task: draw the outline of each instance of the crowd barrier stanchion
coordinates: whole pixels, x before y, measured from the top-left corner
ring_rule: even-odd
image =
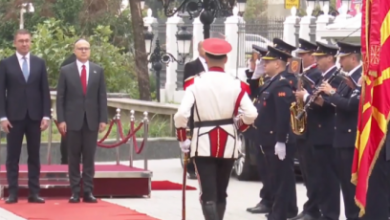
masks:
[[[148,170],[148,154],[149,150],[147,148],[148,129],[149,125],[148,114],[149,113],[145,111],[144,114],[143,124],[144,128],[144,151],[145,149],[144,156],[144,169],[147,170]],[[134,134],[133,138],[136,138],[136,135]]]
[[[133,141],[134,140],[130,139],[129,144],[129,166],[132,167],[133,167],[134,148]],[[131,110],[130,113],[130,125],[132,125],[132,123],[135,123],[135,118],[134,114],[135,114],[134,110]],[[136,136],[131,137],[134,138],[136,138]]]
[[[47,152],[47,164],[51,165],[51,156],[52,140],[52,133],[53,129],[52,125],[53,121],[52,116],[53,118],[53,109],[51,109],[50,112],[50,118],[48,122],[48,126],[47,130],[48,129]]]
[[[116,120],[118,124],[117,125],[117,130],[116,134],[117,136],[116,138],[118,143],[119,142],[121,141],[121,135],[120,135],[121,133],[119,124],[120,122],[120,113],[121,111],[118,107],[116,110]],[[120,156],[119,147],[117,147],[115,148],[116,154],[116,164],[119,165],[120,165]]]

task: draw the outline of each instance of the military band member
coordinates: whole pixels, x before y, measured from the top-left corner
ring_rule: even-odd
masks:
[[[207,65],[205,59],[205,54],[203,48],[203,41],[198,42],[198,51],[199,57],[193,61],[186,63],[184,67],[183,87],[184,91],[188,86],[192,84],[195,76],[207,70]],[[191,158],[187,164],[188,179],[196,179],[196,175],[195,168],[191,160]],[[189,117],[189,122],[188,126],[190,130],[190,133],[192,133],[193,127],[193,115],[192,113],[190,119]],[[193,113],[193,108],[191,112]]]
[[[292,51],[296,50],[297,49],[296,47],[289,44],[279,38],[275,38],[273,39],[274,47],[286,53],[291,55],[291,58],[288,59],[286,67],[286,71],[283,73],[283,77],[285,77],[289,82],[291,86],[292,84],[293,89],[296,90],[297,80],[296,75],[295,77],[294,73],[289,73],[288,71],[292,56]]]
[[[340,188],[337,177],[335,158],[335,151],[333,147],[334,127],[334,117],[335,111],[334,106],[325,102],[321,95],[320,95],[307,111],[307,132],[308,142],[311,146],[315,163],[311,164],[312,168],[317,170],[317,176],[312,178],[318,178],[316,182],[320,191],[320,195],[317,196],[319,205],[323,218],[330,220],[338,220],[340,213]],[[339,47],[318,42],[317,43],[317,50],[312,54],[315,56],[318,67],[322,72],[322,80],[327,80],[338,70],[335,64],[337,55]],[[296,98],[302,98],[306,103],[312,95],[311,95],[305,90],[296,92]],[[340,80],[334,80],[328,83],[336,89],[340,83]]]
[[[305,133],[296,137],[297,143],[297,153],[301,170],[303,176],[303,180],[307,191],[307,200],[304,205],[303,210],[300,214],[291,220],[300,219],[307,219],[307,220],[319,218],[321,216],[319,208],[317,199],[319,191],[318,185],[317,181],[318,181],[317,175],[318,171],[313,164],[315,163],[313,155],[312,146],[308,143],[307,138],[308,133],[306,131]],[[320,81],[322,77],[322,73],[317,67],[316,61],[314,55],[313,57],[313,52],[317,49],[317,45],[304,39],[299,38],[299,46],[296,52],[297,56],[301,58],[303,63],[303,74],[302,78],[305,77],[309,80],[315,85]],[[313,88],[308,83],[303,83],[303,88],[311,94]],[[299,90],[302,88],[296,88]]]
[[[246,92],[245,84],[225,73],[224,68],[227,59],[227,55],[232,49],[231,45],[225,40],[209,38],[203,44],[206,56],[205,56],[209,70],[204,74],[197,77],[193,84],[186,89],[184,97],[174,117],[177,135],[182,151],[187,152],[191,149],[190,154],[193,160],[198,176],[201,192],[200,200],[204,216],[206,220],[222,220],[223,218],[226,206],[227,189],[233,164],[239,153],[237,127],[242,133],[253,123],[257,116],[257,111]],[[191,111],[194,105],[194,128],[191,142],[186,138],[186,128]],[[237,119],[237,124],[235,127],[233,118],[238,114],[238,109],[242,110]]]
[[[361,76],[362,71],[361,58],[361,46],[342,42],[338,42],[339,49],[340,64],[347,75],[344,81],[340,84],[338,88],[334,88],[327,83],[323,83],[320,89],[322,91],[328,96],[326,101],[335,106],[336,113],[335,116],[335,130],[333,142],[333,146],[335,149],[336,164],[338,172],[338,177],[341,187],[345,209],[345,215],[348,220],[359,220],[359,209],[356,205],[354,200],[355,192],[355,187],[351,182],[351,171],[354,154],[359,105],[359,99],[356,99],[357,92],[355,91],[358,86],[358,81]]]
[[[291,135],[290,120],[290,113],[289,109],[291,104],[295,99],[289,81],[281,75],[285,71],[287,60],[292,56],[280,50],[269,46],[267,55],[263,57],[265,65],[265,72],[271,78],[261,88],[259,92],[259,96],[256,103],[258,109],[259,115],[256,121],[258,136],[258,141],[268,163],[267,169],[270,169],[266,178],[271,180],[273,197],[272,205],[270,207],[268,218],[270,220],[276,220],[287,219],[288,206],[295,193],[295,179],[293,169],[293,158],[295,142],[293,135]]]
[[[266,55],[267,51],[267,49],[256,45],[252,45],[253,50],[254,52],[250,60],[250,64],[249,68],[245,71],[247,79],[251,92],[252,97],[256,96],[257,91],[260,86],[267,80],[265,76],[263,76],[264,72],[264,65],[261,61],[261,57]]]

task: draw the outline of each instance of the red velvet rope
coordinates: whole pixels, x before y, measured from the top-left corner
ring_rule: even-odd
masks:
[[[138,148],[135,136],[136,132],[140,130],[140,129],[144,124],[145,123],[141,123],[136,127],[138,128],[134,129],[134,122],[131,123],[131,127],[128,132],[126,136],[124,135],[122,125],[120,120],[114,119],[110,121],[110,123],[109,127],[106,133],[102,139],[97,142],[97,146],[108,149],[115,148],[123,144],[127,143],[129,139],[133,137],[133,142],[135,149],[136,153],[139,154],[142,152],[146,138],[145,140],[145,137],[141,145],[141,147],[139,150]],[[109,145],[103,144],[103,143],[108,137],[112,130],[114,124],[116,124],[121,138],[122,140],[116,143]],[[65,137],[66,135],[60,131],[58,121],[54,119],[54,122],[57,128],[61,135],[61,136]]]
[[[145,146],[146,138],[144,138],[142,142],[140,147],[138,147],[137,141],[135,135],[133,138],[133,143],[134,149],[136,153],[136,154],[140,154],[143,150],[144,146]],[[131,126],[130,129],[132,131],[134,130],[134,126],[135,122],[133,121],[131,121],[130,126]],[[148,130],[148,126],[146,131],[147,132]]]

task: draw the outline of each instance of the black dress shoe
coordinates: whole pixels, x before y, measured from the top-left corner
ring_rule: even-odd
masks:
[[[287,214],[287,218],[289,218],[286,220],[291,220],[291,218],[295,218],[295,214]],[[269,214],[265,214],[265,217],[268,218]]]
[[[18,202],[18,197],[15,195],[8,195],[10,196],[6,199],[5,203],[8,204],[13,204]]]
[[[196,180],[197,179],[197,175],[194,173],[189,173],[188,175],[188,179]]]
[[[70,199],[69,198],[69,203],[79,203],[80,201],[80,197],[78,193],[73,193]]]
[[[97,203],[97,199],[94,197],[92,193],[84,193],[83,200],[83,202],[90,203]]]
[[[28,198],[28,202],[31,203],[45,203],[45,200],[42,198],[38,196],[40,195],[30,195]]]
[[[315,217],[310,215],[311,214],[303,213],[303,212],[298,215],[294,217],[289,217],[288,220],[317,220],[319,219]]]
[[[271,209],[268,207],[260,203],[258,204],[254,207],[250,208],[247,209],[247,211],[253,214],[260,214],[269,213]]]

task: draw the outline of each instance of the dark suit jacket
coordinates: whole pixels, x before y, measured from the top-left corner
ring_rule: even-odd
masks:
[[[185,64],[184,68],[183,85],[184,87],[184,83],[186,80],[187,79],[200,73],[204,71],[205,71],[201,62],[199,58],[198,58],[194,60]]]
[[[51,115],[50,108],[51,110],[50,90],[49,92],[48,77],[45,62],[40,58],[30,54],[30,73],[27,83],[25,80],[16,54],[0,61],[0,118],[7,117],[9,121],[16,121],[25,119],[27,114],[31,120],[42,120],[43,117],[50,117]]]
[[[82,129],[85,114],[90,131],[91,130],[98,130],[100,122],[107,123],[108,118],[107,113],[107,95],[104,74],[104,70],[97,64],[89,62],[89,76],[87,86],[87,92],[84,96],[79,72],[76,61],[61,68],[60,75],[57,87],[57,115],[59,123],[63,122],[67,122],[67,129],[76,131]]]

